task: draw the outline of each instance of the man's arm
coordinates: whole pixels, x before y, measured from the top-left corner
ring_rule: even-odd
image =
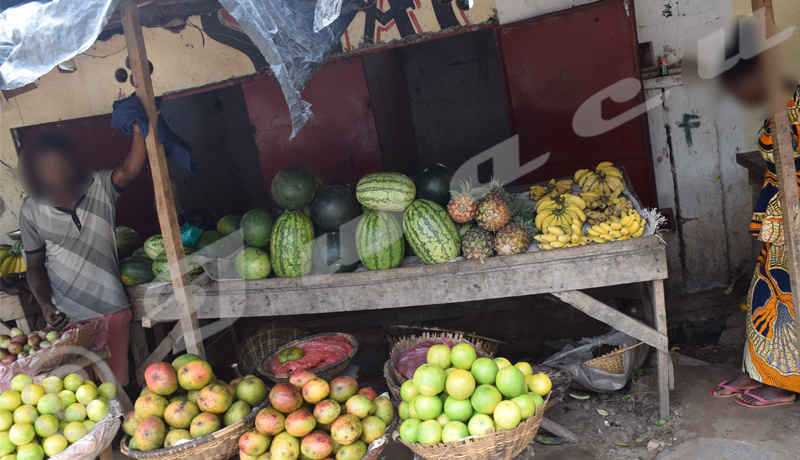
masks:
[[[119,167],[114,170],[112,177],[113,183],[120,189],[126,189],[131,183],[141,172],[147,160],[147,153],[145,143],[141,135],[138,125],[133,124],[133,143],[130,152],[126,158],[125,162]]]
[[[45,265],[45,251],[41,251],[31,254],[27,254],[27,270],[26,274],[29,287],[41,308],[45,319],[47,323],[54,327],[59,327],[65,324],[68,318],[55,307],[52,300],[52,294],[50,282]]]

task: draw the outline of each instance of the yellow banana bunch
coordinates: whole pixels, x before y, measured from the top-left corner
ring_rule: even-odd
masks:
[[[571,192],[573,181],[570,179],[565,179],[558,181],[552,178],[546,187],[535,185],[530,187],[530,196],[531,200],[538,201],[545,197],[550,197],[555,198],[559,195]]]
[[[5,277],[14,273],[21,273],[25,272],[27,268],[22,252],[22,244],[18,241],[11,249],[8,255],[4,258],[0,264],[0,277]]]
[[[630,209],[625,212],[623,216],[620,217],[618,222],[611,221],[609,222],[602,222],[593,226],[586,231],[587,235],[593,242],[602,243],[618,240],[625,240],[641,236],[646,226],[646,221],[644,221],[636,210]]]
[[[574,174],[574,179],[584,192],[589,192],[604,196],[617,197],[624,191],[623,177],[619,169],[613,166],[612,162],[600,162],[593,171],[584,169],[579,170]]]
[[[589,244],[592,240],[581,233],[582,222],[578,219],[572,219],[571,222],[562,221],[562,225],[556,225],[543,228],[543,233],[534,236],[534,239],[539,242],[538,247],[543,250],[555,249],[565,247],[572,247]]]

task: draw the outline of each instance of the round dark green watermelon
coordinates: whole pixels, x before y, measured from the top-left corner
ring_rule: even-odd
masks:
[[[159,280],[168,282],[172,281],[171,277],[166,252],[161,252],[152,263],[152,272]],[[203,268],[200,264],[195,262],[191,256],[197,250],[190,248],[184,248],[185,260],[187,264],[188,272],[190,280],[193,280],[203,272]]]
[[[145,257],[149,258],[144,247],[141,247],[137,249],[131,254],[131,257]]]
[[[311,217],[315,225],[326,231],[338,231],[342,225],[356,218],[362,214],[361,206],[354,193],[343,186],[339,185],[328,185],[316,193],[310,205]]]
[[[118,253],[121,257],[125,257],[133,253],[133,251],[141,246],[141,242],[138,234],[133,228],[122,226],[117,227],[115,232],[116,236],[116,245]]]
[[[309,204],[313,197],[317,187],[317,183],[315,177],[308,171],[302,168],[292,167],[288,167],[278,172],[273,179],[271,186],[271,195],[276,204],[282,208],[288,210],[300,210]]]
[[[134,286],[151,282],[155,278],[152,269],[153,261],[147,256],[133,256],[120,261],[119,267],[122,283],[127,286]]]
[[[214,230],[208,230],[210,231],[205,231],[199,236],[194,245],[192,249],[198,250],[202,249],[216,242],[225,237],[222,233]]]
[[[318,271],[324,274],[351,272],[356,269],[360,261],[355,244],[355,235],[351,233],[342,233],[334,231],[325,234],[315,240],[312,259],[314,265]]]
[[[340,181],[333,181],[328,185],[338,185],[343,186],[355,194],[355,189],[348,183]]]
[[[241,250],[235,258],[235,268],[240,277],[245,280],[262,279],[268,277],[271,272],[271,268],[269,256],[263,249],[255,247],[248,247]]]
[[[217,231],[225,235],[233,233],[239,230],[241,220],[241,216],[235,215],[227,215],[220,219],[217,225]]]
[[[447,167],[441,164],[432,164],[419,168],[414,174],[412,179],[416,187],[416,200],[423,199],[428,199],[446,208],[448,203],[451,198],[451,183],[454,172]]]
[[[245,242],[251,246],[261,248],[265,248],[269,246],[270,240],[275,219],[269,211],[264,209],[252,209],[243,215],[241,221],[241,228],[243,232],[243,238]]]

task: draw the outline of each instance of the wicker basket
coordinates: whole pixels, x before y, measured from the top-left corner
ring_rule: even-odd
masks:
[[[24,373],[33,376],[56,369],[63,364],[73,363],[78,356],[86,353],[95,342],[99,335],[107,330],[105,322],[101,320],[97,320],[65,332],[60,338],[34,355],[25,358],[14,362],[7,366],[0,366],[0,379],[3,383],[3,390],[13,376]]]
[[[349,354],[337,362],[321,368],[310,371],[322,379],[328,381],[340,375],[348,366],[352,360],[358,349],[358,341],[354,336],[343,333],[324,333],[313,335],[285,344],[263,359],[259,365],[257,370],[260,374],[276,383],[289,383],[290,374],[274,374],[269,371],[269,365],[273,357],[287,348],[294,347],[302,343],[321,337],[332,335],[338,335],[346,338],[353,348]]]
[[[178,459],[226,460],[234,456],[238,457],[239,449],[239,438],[245,433],[253,429],[258,412],[269,405],[268,398],[259,406],[252,410],[249,415],[230,426],[206,436],[179,445],[175,447],[144,452],[130,449],[128,445],[130,437],[126,434],[120,444],[120,452],[129,457],[139,459],[180,460]]]
[[[258,366],[265,357],[272,355],[274,351],[286,344],[307,337],[311,333],[292,323],[269,323],[260,327],[252,334],[242,341],[237,352],[238,371],[243,376],[251,374],[258,375]]]
[[[585,365],[603,370],[612,374],[623,374],[624,372],[622,354],[643,344],[645,342],[640,342],[635,345],[625,348],[621,346],[617,349],[613,351],[588,361],[584,363]]]
[[[392,370],[393,366],[391,359],[387,360],[384,366],[384,377],[388,386],[389,392],[393,399],[399,403],[402,400],[400,391],[401,389]]]
[[[402,338],[407,337],[411,337],[426,333],[443,333],[460,334],[470,343],[486,352],[489,356],[493,357],[496,353],[499,345],[508,343],[470,333],[431,327],[422,327],[402,325],[388,326],[385,329],[387,333],[390,348],[394,348],[397,342]]]
[[[484,349],[485,342],[473,343],[469,338],[464,336],[463,333],[452,331],[444,331],[442,332],[424,332],[419,336],[399,337],[392,347],[390,352],[391,364],[391,369],[398,383],[402,385],[407,379],[402,376],[397,369],[397,364],[402,351],[415,346],[426,341],[431,341],[439,343],[444,339],[454,344],[465,343],[470,343],[475,347],[477,356],[493,358],[494,354]]]
[[[546,408],[549,401],[549,394],[543,404],[534,416],[520,423],[516,428],[509,430],[499,430],[495,435],[471,436],[447,445],[442,443],[432,446],[406,443],[398,436],[392,435],[395,440],[405,445],[418,455],[426,459],[439,460],[510,460],[517,456],[530,445],[537,433]]]

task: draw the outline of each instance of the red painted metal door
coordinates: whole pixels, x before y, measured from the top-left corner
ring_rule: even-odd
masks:
[[[593,137],[581,137],[573,131],[573,117],[580,106],[595,94],[624,79],[640,78],[633,4],[631,0],[606,0],[539,18],[497,28],[497,39],[501,57],[509,116],[513,131],[520,135],[521,162],[526,162],[550,151],[551,155],[546,165],[524,177],[521,183],[530,183],[572,175],[576,169],[594,167],[598,162],[608,160],[625,167],[631,177],[634,189],[646,206],[657,206],[657,200],[646,113],[641,115],[606,133]],[[606,98],[601,105],[604,120],[610,120],[644,102],[644,94],[641,90],[635,99],[618,103]]]
[[[131,148],[132,138],[118,130],[110,128],[111,114],[96,116],[17,128],[20,146],[24,149],[26,144],[34,142],[36,138],[46,132],[57,131],[65,133],[72,141],[79,159],[85,162],[95,170],[115,168],[122,165]],[[152,178],[147,165],[143,172],[128,188],[118,201],[116,217],[118,226],[128,226],[140,232],[143,237],[158,233],[159,226],[155,205]]]
[[[314,115],[290,142],[291,122],[289,111],[276,78],[267,78],[242,85],[251,122],[255,131],[254,135],[265,180],[268,187],[276,173],[286,167],[293,166],[304,167],[327,183],[331,181],[345,181],[355,187],[359,179],[368,173],[383,170],[381,154],[361,58],[354,58],[329,63],[310,80],[302,94],[303,99],[309,102]]]

